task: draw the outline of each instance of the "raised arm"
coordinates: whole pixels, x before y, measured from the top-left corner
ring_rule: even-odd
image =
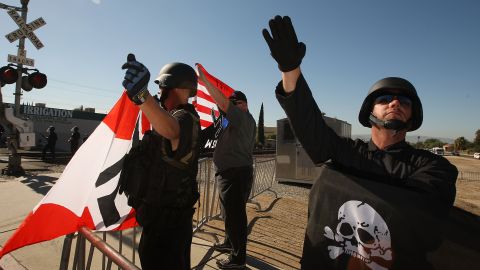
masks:
[[[126,90],[129,97],[145,114],[151,123],[157,133],[170,140],[172,144],[172,148],[176,148],[180,134],[180,127],[177,120],[160,106],[150,94],[147,88],[150,77],[149,71],[142,63],[138,62],[133,54],[128,54],[127,61],[122,67],[122,69],[126,69],[126,74],[122,83]]]
[[[306,52],[306,47],[303,42],[299,42],[290,18],[287,16],[282,17],[277,15],[269,21],[269,24],[271,35],[267,29],[263,29],[262,33],[271,53],[271,56],[276,60],[279,69],[282,73],[283,88],[287,94],[295,90],[296,83],[301,73],[300,69],[300,65]]]
[[[222,110],[223,112],[227,112],[229,107],[231,103],[225,95],[216,87],[212,84],[210,82],[206,77],[201,68],[198,68],[199,77],[205,84],[205,86],[207,90],[210,94],[221,111]]]

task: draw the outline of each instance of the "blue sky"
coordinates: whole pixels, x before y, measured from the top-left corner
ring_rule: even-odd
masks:
[[[48,24],[34,31],[46,47],[38,50],[27,40],[27,57],[35,59],[35,67],[49,76],[48,86],[23,93],[22,102],[44,102],[50,107],[72,109],[81,105],[96,108],[98,112],[108,112],[120,95],[124,73],[120,68],[129,52],[135,53],[138,60],[146,65],[154,77],[164,64],[175,61],[191,64],[202,63],[207,70],[234,88],[246,92],[251,113],[257,120],[261,103],[264,103],[266,126],[276,126],[276,120],[286,116],[274,98],[274,89],[281,76],[261,34],[261,29],[267,27],[269,19],[278,14],[291,16],[300,41],[306,44],[307,52],[302,65],[303,72],[321,109],[329,116],[344,120],[352,125],[352,134],[368,134],[370,130],[357,123],[358,111],[369,88],[376,80],[389,76],[405,77],[415,85],[423,103],[424,122],[421,128],[409,135],[452,138],[463,136],[472,141],[476,130],[480,128],[480,2],[473,0],[444,1],[394,0],[288,1],[284,0],[240,1],[210,0],[199,1],[185,0],[128,1],[124,0],[30,0],[27,22],[42,17]],[[11,43],[3,36],[18,28],[5,10],[0,10],[0,38],[1,66],[7,64],[7,54],[16,54],[16,43]],[[4,101],[13,102],[14,85],[2,87]],[[20,1],[0,0],[3,4],[20,6]],[[150,85],[151,94],[157,92],[153,79]]]

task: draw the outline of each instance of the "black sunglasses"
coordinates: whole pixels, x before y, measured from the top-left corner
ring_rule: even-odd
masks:
[[[386,94],[384,95],[378,96],[375,100],[375,104],[383,104],[383,105],[391,103],[394,99],[397,99],[400,103],[401,105],[410,107],[412,104],[412,100],[408,97],[402,95],[394,94]]]

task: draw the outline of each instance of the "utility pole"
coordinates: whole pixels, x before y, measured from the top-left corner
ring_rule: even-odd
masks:
[[[15,98],[15,115],[18,117],[20,113],[20,103],[22,92],[21,94],[22,78],[22,74],[23,64],[19,62],[17,71],[18,73],[18,78],[16,83],[15,94],[14,92]],[[17,53],[17,57],[22,57],[22,58],[26,57],[25,48],[25,36],[24,36],[19,39],[19,43]],[[21,9],[21,17],[26,24],[27,20],[28,7],[29,0],[20,0],[22,6]]]
[[[14,105],[14,114],[16,118],[20,118],[20,103],[22,92],[23,73],[27,73],[28,69],[23,67],[24,64],[33,66],[34,60],[26,58],[25,43],[25,38],[29,39],[38,50],[44,46],[32,31],[46,24],[42,17],[28,24],[27,23],[27,17],[29,0],[20,0],[21,8],[0,3],[0,8],[6,9],[8,14],[15,22],[19,28],[10,33],[5,36],[11,43],[19,39],[17,55],[8,55],[8,61],[17,63],[16,68],[16,85],[14,94],[15,98]],[[7,141],[7,145],[10,152],[9,159],[9,163],[6,169],[2,170],[2,174],[15,175],[23,175],[24,171],[21,165],[21,158],[17,151],[20,143],[20,134],[14,122],[6,119],[2,95],[0,87],[0,116],[0,121],[6,124],[8,134]],[[2,77],[2,83],[14,83],[15,79],[11,81],[5,78],[3,72]],[[46,85],[46,75],[40,74],[38,71],[32,75],[44,77]],[[5,71],[12,71],[10,64],[1,69]],[[25,83],[25,89],[31,90],[32,86],[27,87]],[[21,12],[19,17],[17,11]],[[27,80],[30,81],[30,75]],[[10,78],[12,74],[9,74]],[[38,88],[43,88],[43,86]]]

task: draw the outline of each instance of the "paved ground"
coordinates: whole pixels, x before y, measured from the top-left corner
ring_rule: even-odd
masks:
[[[248,204],[250,238],[247,263],[248,269],[295,269],[299,267],[299,258],[301,249],[303,230],[301,226],[292,226],[293,232],[284,236],[291,236],[291,240],[272,237],[284,226],[291,226],[291,221],[285,220],[271,210],[278,209],[283,217],[286,207],[295,204],[301,209],[303,204],[291,199],[279,199],[266,194],[256,197],[262,209],[258,212],[254,204]],[[60,158],[55,161],[42,161],[38,153],[27,153],[22,158],[22,166],[26,173],[20,177],[0,175],[0,205],[2,209],[0,217],[0,245],[5,243],[26,216],[55,183],[63,170],[68,158]],[[4,256],[0,261],[0,269],[10,270],[21,269],[49,270],[59,268],[61,253],[64,241],[64,236],[53,240],[22,248]],[[214,242],[221,241],[223,237],[223,222],[215,219],[195,235],[192,245],[192,269],[217,269],[215,261],[227,256],[216,252],[211,249]],[[5,152],[0,149],[0,170],[8,165],[8,157]],[[132,250],[125,242],[122,254],[128,257]],[[306,220],[305,211],[293,220],[300,218]],[[119,239],[115,239],[110,245],[115,247]],[[133,232],[125,231],[125,236]],[[135,263],[139,265],[138,256]],[[92,267],[93,270],[99,267]]]
[[[250,269],[298,269],[303,245],[304,232],[307,219],[307,203],[308,189],[301,188],[300,192],[283,195],[277,198],[268,192],[255,198],[262,208],[258,210],[254,204],[248,204],[249,235],[247,264]],[[63,168],[62,164],[43,162],[33,155],[24,159],[22,164],[28,176],[22,178],[4,177],[0,178],[0,205],[2,209],[0,216],[0,245],[4,243],[23,219],[55,182]],[[58,269],[63,241],[62,237],[58,239],[38,244],[15,251],[0,260],[0,268],[11,270],[20,269]],[[219,220],[212,220],[205,225],[200,232],[196,233],[192,245],[192,263],[193,269],[216,269],[215,261],[226,256],[215,252],[210,248],[214,242],[222,241],[224,236],[223,223]],[[454,204],[459,208],[465,210],[477,218],[476,226],[480,212],[480,181],[458,181],[457,186],[457,198]],[[454,157],[449,160],[460,168],[480,172],[480,161],[471,159]],[[6,156],[2,156],[0,151],[0,169],[6,166]],[[130,251],[124,250],[123,254],[127,255]]]

